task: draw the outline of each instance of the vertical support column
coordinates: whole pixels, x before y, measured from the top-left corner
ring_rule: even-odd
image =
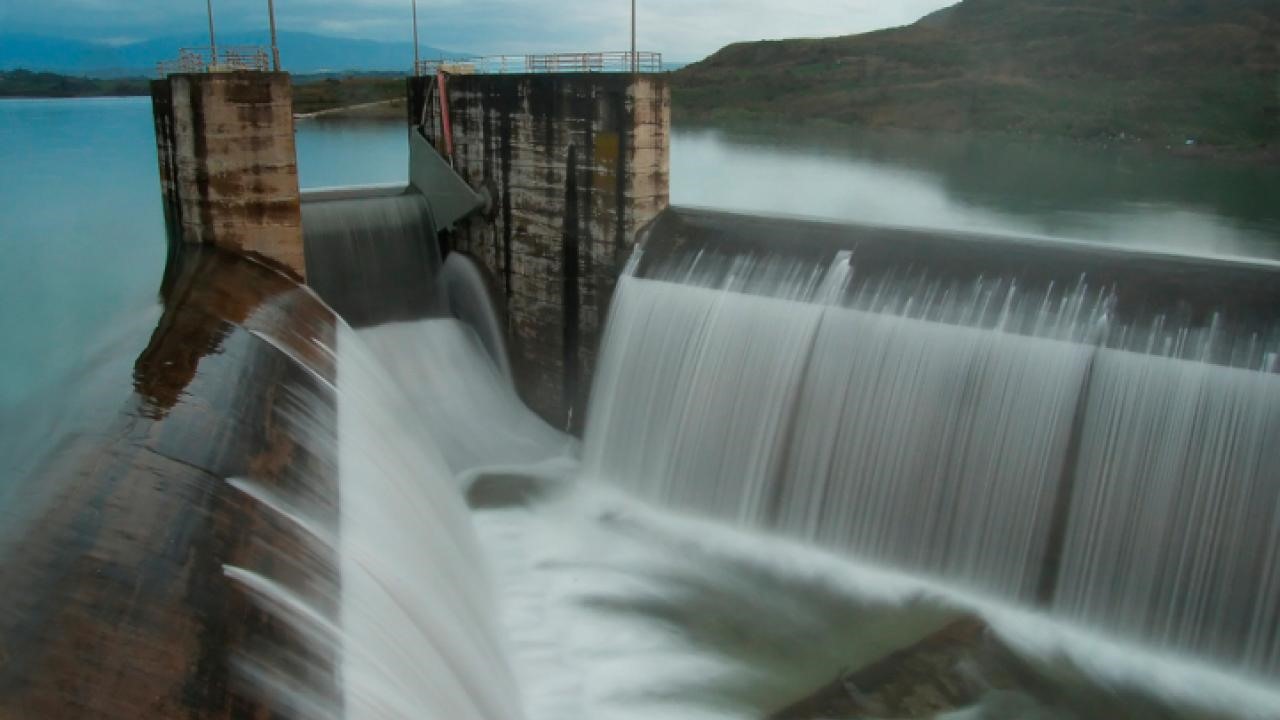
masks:
[[[300,280],[306,280],[290,83],[287,73],[241,72],[173,75],[151,83],[160,173],[171,247],[185,243],[214,245],[270,264]]]
[[[574,430],[581,429],[600,339],[618,274],[631,254],[637,231],[668,206],[670,96],[665,76],[627,72],[505,75],[450,75],[444,88],[432,88],[434,77],[410,80],[412,134],[423,133],[430,142],[411,142],[411,164],[426,165],[425,152],[450,153],[456,170],[472,188],[490,195],[489,214],[459,222],[449,246],[474,257],[488,272],[506,304],[508,338],[517,385],[525,401],[551,423]],[[446,103],[431,102],[432,90],[447,93]],[[449,118],[437,117],[441,107],[448,108]]]
[[[438,70],[436,76],[438,88],[437,95],[440,107],[441,129],[443,141],[443,153],[446,160],[452,165],[454,161],[454,149],[451,113],[448,96],[447,85],[447,74],[442,70]]]
[[[281,69],[280,54],[279,49],[274,8],[274,0],[268,0],[269,26],[272,57],[272,70],[278,73]]]

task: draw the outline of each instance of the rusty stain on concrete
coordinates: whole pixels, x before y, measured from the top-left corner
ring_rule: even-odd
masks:
[[[618,274],[631,252],[637,231],[668,205],[670,98],[665,75],[583,74],[450,76],[448,82],[457,171],[475,188],[486,187],[495,198],[493,213],[461,223],[448,245],[475,257],[504,290],[513,367],[521,394],[529,405],[559,427],[581,427],[599,341]],[[440,138],[440,122],[427,84],[435,78],[409,79],[410,117],[434,141]]]
[[[275,271],[212,247],[185,247],[166,271],[164,314],[133,367],[131,397],[92,408],[105,418],[102,429],[75,437],[29,477],[5,518],[22,526],[0,568],[0,590],[6,602],[0,614],[0,647],[18,662],[0,664],[0,718],[266,718],[275,716],[234,672],[237,655],[276,646],[302,669],[318,704],[341,702],[334,656],[267,613],[223,573],[225,564],[265,573],[287,587],[308,587],[333,574],[334,558],[316,551],[305,534],[228,484],[225,477],[249,477],[274,492],[292,494],[305,489],[324,522],[334,521],[337,511],[333,456],[322,446],[307,448],[292,440],[292,389],[313,398],[309,410],[322,428],[336,424],[336,405],[323,389],[335,379],[336,368],[318,346],[333,346],[338,319],[311,294]],[[256,338],[275,337],[306,358],[315,376],[271,345]],[[305,325],[320,344],[291,340],[298,325]],[[322,600],[322,613],[335,612],[333,600]]]
[[[262,260],[302,281],[305,277],[290,78],[285,73],[235,72],[227,73],[173,75],[152,82],[153,109],[166,218],[171,243],[209,244]]]

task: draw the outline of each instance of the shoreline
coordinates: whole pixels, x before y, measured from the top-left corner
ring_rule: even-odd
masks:
[[[343,120],[354,119],[399,120],[404,119],[406,100],[401,98],[392,99],[338,106],[309,112],[293,112],[294,120],[315,120],[338,119]]]

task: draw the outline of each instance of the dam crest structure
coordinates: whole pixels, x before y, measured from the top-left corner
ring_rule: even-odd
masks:
[[[1267,717],[1280,706],[1280,527],[1280,265],[1113,247],[759,216],[669,206],[670,90],[661,72],[557,72],[552,63],[508,73],[477,64],[406,78],[407,185],[299,190],[288,74],[246,70],[173,74],[152,84],[159,168],[170,246],[162,317],[133,367],[130,396],[111,422],[40,465],[1,539],[0,586],[13,603],[0,617],[0,664],[0,715],[122,717],[489,718],[926,716],[951,711],[996,718],[1010,702],[1038,717]]]

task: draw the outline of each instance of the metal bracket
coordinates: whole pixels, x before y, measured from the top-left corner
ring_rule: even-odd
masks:
[[[439,229],[450,228],[459,221],[486,208],[491,201],[487,192],[479,193],[472,189],[426,139],[416,127],[410,130],[410,163],[409,176],[410,182],[427,200]]]

